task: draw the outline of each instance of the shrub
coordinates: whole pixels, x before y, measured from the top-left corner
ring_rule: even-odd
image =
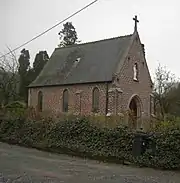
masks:
[[[166,169],[180,169],[180,127],[177,125],[171,126],[169,125],[167,129],[167,126],[163,126],[163,128],[156,129],[156,132],[153,134],[152,139],[156,147],[156,151],[154,152],[153,153],[152,149],[147,149],[144,155],[133,160],[136,162],[136,163],[142,166],[146,166],[151,167]]]
[[[19,117],[24,115],[26,108],[26,104],[22,102],[18,101],[13,101],[15,102],[10,103],[5,106],[4,107],[4,114],[5,112],[7,116],[8,115],[14,117]]]
[[[129,161],[138,165],[152,167],[168,169],[180,169],[180,125],[170,125],[156,128],[151,135],[152,144],[156,145],[156,151],[152,151],[152,146],[148,147],[142,156],[134,158],[132,155],[132,149],[134,137],[134,132],[129,129],[129,128],[122,126],[110,128],[102,127],[101,128],[93,124],[88,118],[76,116],[66,116],[59,120],[50,118],[35,120],[28,118],[21,117],[13,118],[6,118],[0,119],[0,140],[5,142],[18,144],[30,147],[34,147],[55,152],[94,158],[98,160],[120,162]]]
[[[131,154],[132,144],[132,133],[126,128],[117,128],[113,129],[103,128],[99,128],[91,123],[85,118],[74,117],[74,119],[70,121],[71,120],[64,119],[64,121],[58,121],[56,122],[39,120],[41,121],[35,121],[22,119],[5,119],[0,121],[0,139],[7,142],[19,144],[27,146],[31,146],[42,147],[48,149],[50,148],[60,153],[63,149],[67,149],[70,151],[87,156],[95,157],[114,158],[118,160],[128,160],[128,156],[132,155]]]
[[[10,109],[21,108],[26,108],[26,104],[23,102],[17,101],[13,101],[15,102],[10,103],[5,106],[6,109]]]

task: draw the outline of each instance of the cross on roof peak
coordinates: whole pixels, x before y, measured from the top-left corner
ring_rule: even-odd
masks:
[[[137,31],[137,23],[139,23],[139,19],[138,21],[137,16],[136,14],[135,17],[133,19],[135,22],[134,31]]]

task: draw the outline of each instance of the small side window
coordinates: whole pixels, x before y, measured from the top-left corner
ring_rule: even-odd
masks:
[[[38,94],[38,111],[41,112],[42,112],[43,108],[43,95],[42,91],[39,91]]]
[[[155,115],[155,100],[153,95],[151,93],[150,98],[150,113],[151,115]]]
[[[93,90],[92,95],[92,111],[94,112],[98,112],[99,110],[99,90],[96,86]]]
[[[68,112],[68,104],[69,106],[68,102],[69,98],[68,100],[69,96],[68,95],[68,91],[66,88],[63,92],[63,107],[62,105],[63,109],[63,112]]]

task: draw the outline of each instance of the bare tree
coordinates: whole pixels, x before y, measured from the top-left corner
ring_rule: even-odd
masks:
[[[154,88],[155,102],[156,109],[159,113],[160,117],[164,119],[166,114],[168,114],[171,104],[169,96],[169,92],[174,88],[177,82],[177,80],[174,74],[173,74],[164,67],[159,64],[158,68],[156,69],[155,76]]]
[[[2,57],[0,60],[0,106],[2,106],[6,104],[11,101],[15,100],[17,96],[18,78],[18,63],[15,54],[8,48],[11,53],[10,55]]]

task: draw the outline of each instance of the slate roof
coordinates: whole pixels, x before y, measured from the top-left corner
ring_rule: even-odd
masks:
[[[56,48],[49,60],[40,74],[36,79],[36,80],[31,83],[29,87],[31,87],[57,85],[73,84],[84,83],[103,82],[112,80],[112,77],[115,70],[119,61],[123,61],[122,58],[130,43],[132,35],[128,35],[126,36],[118,37],[99,41],[81,44],[70,46],[63,48]]]

